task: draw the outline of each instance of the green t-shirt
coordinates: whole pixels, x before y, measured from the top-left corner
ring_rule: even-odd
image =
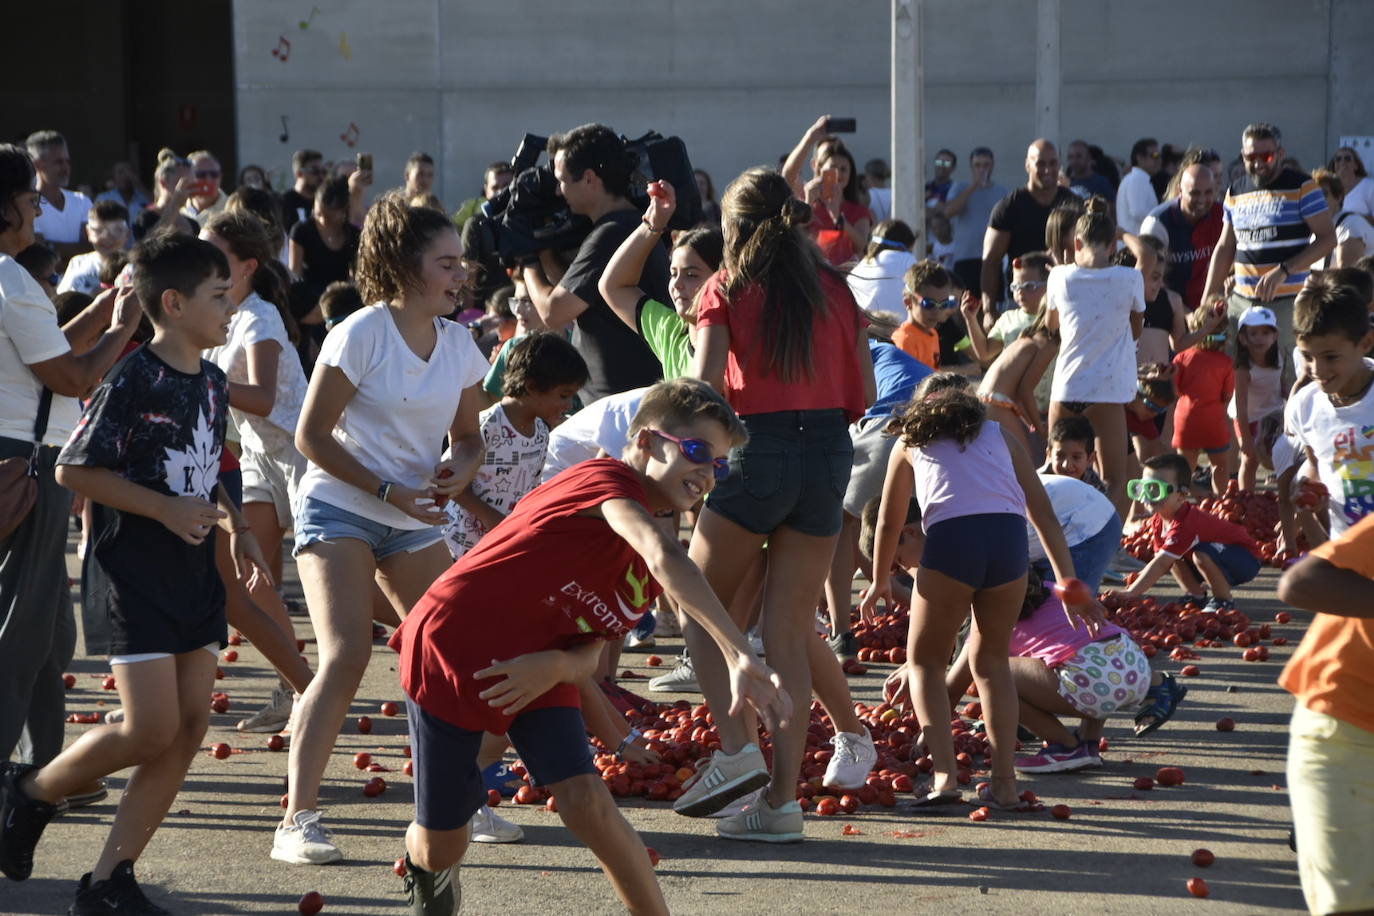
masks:
[[[640,303],[639,318],[640,332],[649,347],[662,364],[664,381],[690,375],[692,357],[687,325],[674,309],[646,296]]]

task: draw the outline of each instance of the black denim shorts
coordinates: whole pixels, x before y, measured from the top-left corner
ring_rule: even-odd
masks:
[[[714,488],[706,506],[755,534],[767,535],[784,526],[803,534],[821,537],[837,535],[841,528],[844,498],[853,464],[854,449],[843,409],[822,409],[747,415],[741,418],[751,437],[747,444],[730,452],[731,474]]]

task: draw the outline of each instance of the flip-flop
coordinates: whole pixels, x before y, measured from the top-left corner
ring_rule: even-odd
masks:
[[[1036,804],[1018,799],[1016,803],[1009,805],[998,802],[993,795],[989,787],[982,787],[977,793],[977,803],[993,810],[1014,813],[1036,813],[1044,808],[1042,804],[1038,808]]]
[[[1188,688],[1178,683],[1172,675],[1165,673],[1160,685],[1147,688],[1147,700],[1151,704],[1136,714],[1135,721],[1136,726],[1135,737],[1141,737],[1154,731],[1171,719],[1176,711],[1179,704],[1188,692]],[[1142,721],[1147,717],[1153,717],[1153,721],[1142,725]]]
[[[919,810],[926,810],[960,805],[964,804],[962,793],[956,789],[938,791],[930,791],[922,795],[918,795],[912,803],[912,808]]]

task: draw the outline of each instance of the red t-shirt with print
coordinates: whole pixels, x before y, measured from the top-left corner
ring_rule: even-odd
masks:
[[[1190,504],[1184,504],[1170,521],[1166,522],[1156,516],[1152,533],[1155,552],[1181,558],[1187,556],[1198,543],[1240,544],[1258,557],[1259,551],[1258,545],[1243,526],[1220,518]]]
[[[858,336],[868,324],[842,275],[823,269],[819,274],[826,305],[813,319],[811,374],[789,383],[772,371],[768,345],[773,336],[765,318],[765,298],[762,286],[754,283],[728,298],[721,290],[728,277],[723,269],[708,280],[698,296],[698,327],[725,326],[731,335],[723,392],[737,413],[745,415],[794,410],[844,408],[851,421],[859,419],[867,408],[858,360]]]
[[[582,462],[529,493],[508,516],[434,583],[391,637],[390,646],[400,654],[400,679],[404,691],[427,712],[460,728],[504,734],[513,720],[477,696],[497,679],[476,679],[473,674],[497,661],[546,650],[564,650],[594,639],[619,639],[635,626],[661,590],[640,555],[600,517],[578,514],[611,500],[628,499],[647,507],[647,497],[638,473],[620,460],[608,458]],[[526,708],[580,707],[577,685],[557,684]]]

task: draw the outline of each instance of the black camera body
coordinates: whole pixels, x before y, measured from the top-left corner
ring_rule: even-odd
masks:
[[[572,250],[578,248],[593,226],[589,219],[572,213],[558,191],[551,163],[538,164],[548,144],[547,138],[528,133],[521,141],[511,162],[515,177],[508,188],[484,204],[474,219],[479,222],[471,236],[477,250],[468,252],[468,257],[498,256],[505,264],[516,264],[537,255],[540,250]],[[674,186],[678,205],[668,227],[676,230],[694,227],[701,219],[703,205],[683,140],[650,132],[633,141],[621,136],[627,153],[635,158],[630,181],[629,199],[639,207],[647,207],[648,199],[645,187],[650,181],[665,180]]]

